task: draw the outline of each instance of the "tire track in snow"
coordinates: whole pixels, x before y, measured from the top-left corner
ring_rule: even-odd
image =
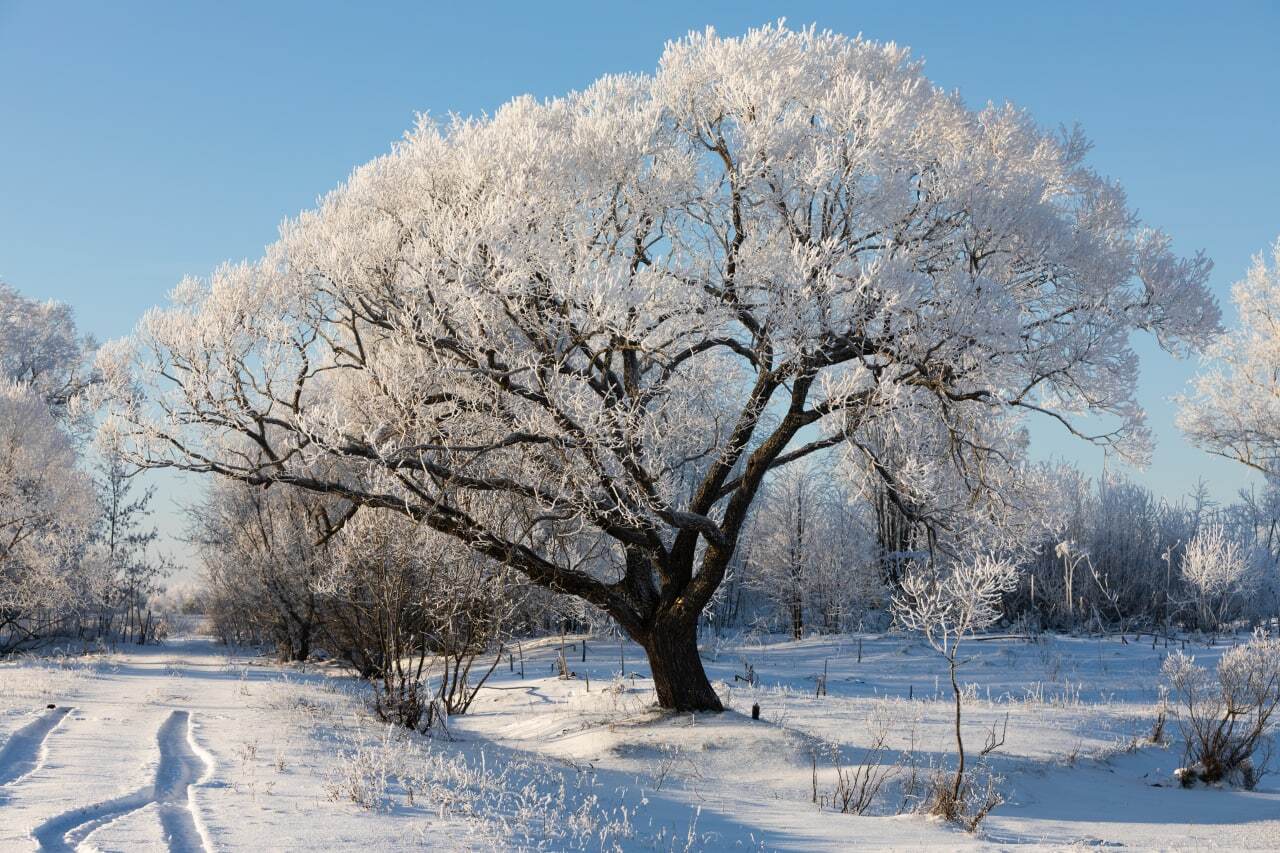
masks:
[[[154,797],[159,807],[161,823],[171,851],[175,853],[190,851],[209,853],[205,838],[198,824],[189,789],[191,785],[199,781],[209,768],[203,757],[195,750],[188,711],[174,711],[161,727],[158,735],[161,757],[154,789]]]
[[[171,853],[209,853],[210,848],[197,820],[190,798],[190,785],[197,783],[210,767],[195,747],[191,733],[189,711],[173,711],[161,726],[157,735],[160,757],[154,783],[123,796],[66,812],[50,819],[32,831],[32,835],[40,851],[73,851],[95,830],[154,803]]]
[[[36,719],[15,731],[0,749],[0,787],[10,786],[22,780],[43,766],[47,755],[46,740],[51,733],[72,709],[67,707],[44,710]],[[7,799],[5,791],[0,790],[0,803]]]

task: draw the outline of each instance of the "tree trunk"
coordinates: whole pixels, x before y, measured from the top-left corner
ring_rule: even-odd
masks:
[[[956,650],[953,649],[949,662],[949,670],[954,699],[955,711],[954,726],[958,757],[957,771],[953,781],[952,794],[952,801],[958,809],[960,801],[965,771],[965,753],[961,730],[961,690],[956,677]]]
[[[724,708],[719,698],[711,686],[704,669],[697,646],[696,621],[665,619],[658,617],[648,635],[641,640],[650,664],[660,707],[670,710],[723,712]]]

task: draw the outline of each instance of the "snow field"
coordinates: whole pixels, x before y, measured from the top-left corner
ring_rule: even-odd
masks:
[[[742,637],[705,643],[706,668],[730,710],[721,716],[657,712],[646,666],[636,646],[598,638],[566,638],[570,680],[553,674],[561,638],[521,643],[500,665],[470,711],[432,739],[387,727],[370,717],[360,684],[328,667],[278,667],[196,638],[63,664],[33,657],[0,666],[0,850],[362,850],[465,849],[630,850],[1064,849],[1115,845],[1135,849],[1267,849],[1280,837],[1280,793],[1269,776],[1255,792],[1172,787],[1180,745],[1151,745],[1164,643],[1061,637],[972,643],[964,663],[966,745],[975,757],[994,724],[1006,742],[984,759],[1007,800],[972,834],[911,812],[910,779],[952,762],[951,703],[939,657],[910,637],[868,635],[789,641]],[[861,816],[814,805],[814,795],[828,803],[841,766],[848,773],[861,765],[881,731],[887,748],[872,759],[892,774]],[[1190,644],[1186,651],[1211,664],[1224,648]],[[825,667],[827,696],[814,696]],[[749,719],[758,702],[762,720]]]

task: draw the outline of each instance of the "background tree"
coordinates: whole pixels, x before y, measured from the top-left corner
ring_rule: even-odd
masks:
[[[73,409],[72,403],[88,389],[93,379],[91,365],[96,345],[92,338],[79,332],[75,324],[74,313],[69,305],[53,301],[42,302],[25,297],[8,284],[0,281],[0,376],[13,383],[27,386],[49,406],[57,420],[79,427],[86,426],[86,411]]]
[[[846,618],[866,606],[878,591],[874,538],[865,505],[828,472],[829,460],[801,462],[781,469],[763,486],[758,508],[747,531],[746,583],[777,607],[792,638],[801,639],[807,630],[836,631],[846,627]]]
[[[735,39],[700,33],[669,45],[655,75],[609,76],[580,92],[547,102],[519,97],[488,118],[422,123],[392,152],[359,169],[316,209],[287,224],[264,258],[180,284],[169,308],[149,313],[133,340],[107,348],[99,362],[116,392],[105,432],[126,442],[136,463],[214,473],[258,485],[278,483],[402,513],[555,591],[579,597],[607,613],[646,650],[662,707],[720,710],[696,649],[696,622],[724,578],[762,484],[776,469],[835,446],[885,485],[888,499],[930,532],[933,547],[959,553],[975,539],[997,546],[1010,522],[1026,519],[1038,480],[1026,466],[1021,414],[1043,414],[1088,439],[1141,457],[1146,433],[1133,395],[1137,360],[1127,341],[1136,328],[1179,350],[1216,327],[1217,308],[1204,286],[1209,261],[1175,257],[1165,236],[1141,227],[1118,188],[1083,165],[1088,146],[1081,133],[1046,134],[1014,107],[969,111],[959,97],[932,86],[902,48],[831,34],[766,26]],[[1111,423],[1105,433],[1087,435],[1072,419],[1083,412]],[[880,460],[885,445],[906,449],[891,468]],[[466,508],[480,502],[498,510],[481,521]],[[578,537],[588,540],[594,559],[578,561]]]
[[[1198,627],[1205,630],[1218,630],[1235,612],[1240,597],[1248,594],[1254,572],[1249,556],[1237,541],[1230,539],[1221,525],[1210,525],[1199,531],[1188,543],[1182,555],[1180,571],[1194,598],[1194,607]]]
[[[94,342],[78,332],[71,309],[65,304],[32,300],[0,281],[0,652],[40,642],[52,634],[75,629],[80,615],[94,609],[106,591],[103,569],[88,552],[89,536],[98,510],[90,481],[81,469],[79,453],[88,410],[79,404],[92,379],[91,358]]]
[[[1196,379],[1192,396],[1182,398],[1179,425],[1193,442],[1207,451],[1234,460],[1272,477],[1280,473],[1280,239],[1272,246],[1270,264],[1263,254],[1256,255],[1246,277],[1233,287],[1233,299],[1241,322],[1238,328],[1220,338],[1207,352],[1212,365]]]
[[[115,631],[114,621],[118,616],[122,621],[119,630],[122,638],[142,644],[154,638],[155,623],[148,605],[152,597],[160,591],[159,580],[173,568],[163,557],[151,551],[159,535],[155,528],[146,526],[155,489],[149,486],[136,493],[134,477],[137,471],[126,464],[119,454],[108,451],[98,463],[96,484],[101,512],[96,539],[102,554],[108,587],[101,622],[102,633],[111,634]]]
[[[316,587],[333,558],[327,543],[349,506],[342,501],[323,494],[255,487],[235,482],[215,481],[202,501],[190,511],[190,538],[197,547],[204,570],[204,583],[214,628],[226,642],[273,644],[281,661],[306,661],[321,633],[321,604]]]
[[[90,478],[79,469],[76,447],[43,398],[28,386],[0,381],[0,653],[36,644],[55,631],[79,607],[95,601],[103,590],[99,578],[84,555],[98,509]]]

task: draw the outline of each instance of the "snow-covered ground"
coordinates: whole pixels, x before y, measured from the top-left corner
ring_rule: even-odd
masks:
[[[1139,849],[1260,849],[1280,847],[1280,789],[1269,775],[1256,792],[1173,788],[1181,746],[1150,746],[1164,643],[1058,637],[973,643],[964,668],[967,742],[977,753],[992,725],[1008,730],[1004,744],[987,759],[1007,799],[974,834],[902,810],[905,781],[951,759],[950,698],[939,659],[921,643],[897,635],[799,641],[713,640],[704,649],[708,669],[731,710],[721,716],[657,713],[638,648],[600,639],[568,639],[569,681],[554,676],[559,638],[523,643],[500,665],[468,714],[449,721],[450,738],[409,735],[381,726],[367,714],[359,684],[329,668],[278,667],[196,637],[102,656],[25,659],[0,666],[0,849],[191,850],[618,849],[809,850],[1122,846]],[[862,817],[814,805],[835,787],[837,765],[856,768],[877,730],[887,730],[896,775]],[[1187,646],[1201,661],[1214,661],[1224,647]],[[825,668],[828,695],[814,696]],[[752,704],[760,703],[761,721],[749,719]]]

